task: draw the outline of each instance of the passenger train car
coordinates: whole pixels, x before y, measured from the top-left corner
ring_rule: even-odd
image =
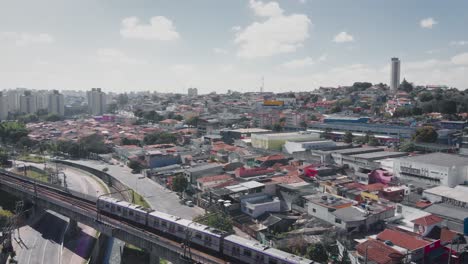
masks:
[[[260,244],[256,241],[249,240],[235,235],[229,235],[225,232],[186,219],[160,212],[144,208],[140,206],[127,202],[108,197],[100,197],[97,202],[97,207],[100,213],[124,219],[138,225],[178,239],[182,241],[189,240],[191,244],[210,251],[227,259],[236,261],[232,263],[263,264],[311,264],[315,262],[272,248]]]

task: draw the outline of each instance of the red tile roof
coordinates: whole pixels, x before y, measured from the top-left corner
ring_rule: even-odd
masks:
[[[399,263],[405,256],[399,252],[391,247],[386,245],[382,242],[370,239],[358,245],[357,245],[356,249],[361,256],[366,256],[366,248],[367,250],[367,255],[368,259],[379,264],[384,264]]]
[[[273,155],[267,156],[257,158],[255,159],[262,162],[274,160],[280,160],[285,159],[285,156],[281,154],[277,154]]]
[[[433,214],[416,219],[412,220],[413,223],[422,226],[430,226],[439,223],[443,221],[443,219],[435,215],[431,215]]]
[[[209,176],[208,176],[197,179],[197,182],[199,182],[203,183],[217,181],[228,180],[232,178],[231,176],[224,174],[221,175]]]
[[[415,250],[426,246],[432,244],[432,242],[425,240],[416,234],[412,234],[408,232],[398,231],[390,229],[386,229],[377,235],[377,239],[383,241],[389,240],[394,244],[400,247],[410,250]]]
[[[366,191],[371,192],[379,191],[384,189],[385,185],[381,183],[373,183],[375,184],[371,184],[365,185],[361,188]]]
[[[441,228],[440,238],[441,242],[449,242],[453,241],[453,240],[458,234],[458,233],[447,228]]]

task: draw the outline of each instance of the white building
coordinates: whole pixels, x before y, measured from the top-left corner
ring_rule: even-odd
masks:
[[[241,211],[246,214],[254,218],[256,218],[267,212],[280,212],[281,208],[281,203],[278,197],[271,197],[268,195],[263,194],[259,195],[255,194],[254,195],[243,197],[241,200]]]
[[[3,96],[3,94],[4,93],[0,92],[0,120],[6,120],[8,117],[8,98],[7,96]]]
[[[17,88],[13,90],[8,90],[6,93],[6,95],[8,103],[8,111],[11,112],[16,112],[20,110],[20,96],[27,90],[24,88]]]
[[[464,184],[468,182],[468,157],[464,157],[459,155],[442,153],[433,153],[429,154],[410,157],[394,159],[394,172],[395,176],[417,182],[436,184],[450,187],[454,187],[460,184]]]
[[[390,87],[392,91],[396,92],[400,84],[400,60],[397,58],[392,58],[391,61],[391,68]]]
[[[101,115],[105,113],[106,109],[106,94],[100,90],[102,89],[100,88],[92,88],[92,90],[87,92],[88,105],[89,111],[92,115]]]
[[[311,141],[319,139],[320,137],[319,133],[305,132],[295,132],[291,133],[285,133],[263,134],[252,134],[251,138],[252,146],[255,148],[274,150],[281,150],[286,141],[293,141],[297,142],[302,141]]]
[[[53,93],[48,94],[48,110],[49,114],[54,114],[62,116],[65,114],[64,99],[64,95],[59,93],[57,90],[55,90],[51,92]]]
[[[37,106],[37,100],[36,96],[29,91],[25,91],[23,95],[20,96],[20,112],[26,114],[32,114],[36,113],[38,109]]]
[[[48,109],[49,96],[49,92],[44,90],[40,91],[34,91],[33,94],[35,96],[36,100],[36,106],[38,110],[41,109]]]
[[[197,97],[198,95],[198,89],[196,88],[188,88],[188,96],[191,97]]]
[[[286,142],[283,148],[283,151],[289,154],[293,154],[295,152],[300,152],[308,150],[328,149],[336,146],[335,142],[331,140],[315,140],[317,141],[298,142],[290,141],[286,141]]]

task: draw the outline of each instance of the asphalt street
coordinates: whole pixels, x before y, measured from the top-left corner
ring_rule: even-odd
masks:
[[[101,170],[107,166],[109,174],[136,191],[138,193],[143,196],[148,203],[153,209],[157,210],[187,219],[191,219],[196,216],[204,213],[203,209],[196,207],[190,207],[180,204],[180,200],[175,192],[167,189],[148,178],[144,177],[140,174],[132,174],[130,169],[126,166],[122,167],[117,164],[111,165],[100,161],[88,160],[69,160],[69,161],[90,167]]]
[[[15,231],[14,238],[14,247],[17,253],[17,257],[18,263],[32,264],[39,263],[61,264],[82,263],[86,260],[87,252],[77,252],[76,248],[64,246],[64,239],[65,233],[68,227],[68,218],[55,213],[51,211],[46,211],[46,213],[31,226],[25,226],[20,228],[19,233]],[[67,182],[70,189],[94,196],[107,192],[103,183],[98,183],[100,180],[79,170],[67,167],[63,167],[63,171],[67,177]],[[89,249],[93,242],[92,238],[96,235],[96,231],[88,226],[77,224],[82,231],[81,236],[76,239],[80,244],[80,248]],[[33,165],[43,170],[44,164],[33,164],[25,163],[28,165]]]

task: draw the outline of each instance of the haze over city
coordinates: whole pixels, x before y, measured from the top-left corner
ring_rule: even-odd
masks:
[[[101,87],[106,91],[119,92],[145,90],[164,92],[177,92],[190,86],[199,87],[199,93],[235,91],[257,91],[264,76],[266,91],[305,91],[324,86],[351,85],[355,81],[388,82],[390,72],[388,57],[399,57],[402,61],[402,77],[421,85],[445,85],[462,89],[467,88],[468,36],[466,29],[468,2],[424,0],[408,1],[375,1],[299,0],[277,1],[220,1],[216,0],[196,1],[61,1],[57,0],[35,1],[2,1],[0,17],[0,89],[24,87],[32,89],[73,89],[86,90],[92,87]]]

